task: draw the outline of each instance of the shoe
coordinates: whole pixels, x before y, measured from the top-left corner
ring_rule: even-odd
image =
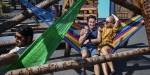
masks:
[[[111,75],[116,75],[115,72],[116,71],[114,71],[109,74]]]
[[[79,75],[88,75],[82,71]]]

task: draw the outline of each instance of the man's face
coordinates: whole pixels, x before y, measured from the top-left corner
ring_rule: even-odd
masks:
[[[26,37],[25,37],[19,33],[17,32],[16,31],[15,37],[16,41],[16,45],[19,47],[24,47],[26,45],[27,41]]]
[[[95,27],[96,24],[96,20],[92,18],[89,18],[88,22],[88,26],[91,28]]]

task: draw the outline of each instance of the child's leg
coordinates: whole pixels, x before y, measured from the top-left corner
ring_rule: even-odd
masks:
[[[101,51],[103,55],[108,55],[110,50],[112,49],[108,46],[103,46],[105,47],[102,47]],[[114,69],[113,63],[110,61],[111,62],[107,62],[109,69],[110,67],[111,72],[112,72],[116,71]],[[106,70],[108,69],[104,69]],[[107,71],[107,72],[108,72],[109,71]]]
[[[104,75],[108,75],[108,71],[107,64],[105,63],[101,63],[102,69]],[[101,51],[100,52],[100,53],[98,54],[103,55]]]
[[[109,75],[108,72],[107,64],[105,63],[100,64],[102,65],[102,68],[104,75]]]
[[[112,73],[114,73],[115,72],[114,67],[112,62],[111,61],[106,63],[108,64],[108,65]],[[112,48],[108,46],[106,47],[108,47],[107,50],[108,54],[112,54],[112,50],[111,52]]]
[[[108,65],[112,73],[114,73],[115,72],[114,67],[112,62],[107,62]]]

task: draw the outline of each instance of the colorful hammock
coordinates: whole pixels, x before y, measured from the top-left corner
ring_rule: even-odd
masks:
[[[121,23],[122,27],[119,28],[121,29],[119,29],[117,34],[114,38],[113,42],[113,46],[115,47],[113,50],[113,52],[117,49],[122,45],[126,42],[124,41],[127,41],[134,33],[140,29],[142,25],[140,24],[139,24],[143,18],[142,16],[137,16],[135,17],[134,17],[127,21],[123,23],[124,22]],[[79,37],[79,34],[75,34],[74,31],[76,29],[69,29],[69,30],[66,35],[64,39],[70,46],[79,52],[80,52],[80,46],[78,41]]]
[[[67,12],[52,24],[52,26],[47,29],[41,36],[28,47],[22,55],[20,55],[20,57],[18,61],[14,64],[10,65],[4,69],[7,70],[14,69],[18,68],[27,67],[38,65],[44,64],[47,60],[52,54],[56,49],[58,45],[59,45],[61,41],[64,37],[68,30],[71,26],[77,15],[81,7],[84,3],[85,0],[77,0]]]

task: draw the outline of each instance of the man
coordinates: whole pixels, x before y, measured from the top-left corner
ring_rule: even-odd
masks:
[[[19,57],[19,55],[20,55],[25,51],[26,47],[30,45],[32,43],[33,39],[33,31],[31,27],[30,29],[30,27],[26,25],[23,25],[18,27],[17,26],[15,35],[16,43],[16,47],[8,52],[8,53],[0,55],[0,67],[5,67],[3,66],[8,65],[12,63],[17,61]],[[4,70],[2,73],[0,70],[0,75],[3,75],[4,74]]]
[[[16,47],[14,49],[10,50],[9,54],[10,53],[17,53],[22,54],[20,53],[24,52],[25,48],[31,44],[33,40],[33,32],[32,28],[26,25],[22,25],[24,26],[21,26],[17,28],[16,29],[15,37],[16,41]]]

